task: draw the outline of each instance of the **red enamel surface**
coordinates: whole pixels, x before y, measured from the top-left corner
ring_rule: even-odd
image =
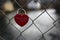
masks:
[[[27,24],[28,20],[29,22],[29,17],[25,14],[17,14],[17,16],[16,14],[14,18],[16,23],[22,27],[26,24]]]

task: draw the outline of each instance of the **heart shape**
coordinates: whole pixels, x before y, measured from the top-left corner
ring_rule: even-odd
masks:
[[[29,17],[25,14],[17,14],[17,16],[16,14],[14,18],[16,23],[22,27],[26,24],[27,24],[28,20],[29,22]]]

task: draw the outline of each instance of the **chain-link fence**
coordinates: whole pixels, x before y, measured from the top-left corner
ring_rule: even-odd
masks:
[[[59,20],[60,18],[57,17],[55,20],[55,17],[53,17],[55,15],[54,12],[51,11],[50,13],[47,9],[52,4],[54,3],[54,1],[56,1],[56,0],[52,0],[50,3],[47,4],[47,6],[46,6],[42,4],[42,6],[44,9],[43,11],[37,11],[36,15],[34,14],[35,12],[32,12],[33,14],[30,15],[30,14],[27,14],[29,16],[29,21],[28,24],[25,26],[24,27],[21,27],[19,26],[14,22],[14,17],[16,15],[16,12],[13,12],[13,13],[6,15],[5,13],[0,10],[1,16],[2,18],[0,18],[0,21],[2,21],[0,22],[1,26],[0,29],[1,31],[0,31],[0,34],[2,38],[1,38],[1,40],[60,40],[59,38],[60,38],[60,36],[56,36],[55,34],[54,37],[52,39],[49,39],[49,37],[48,36],[46,37],[45,35],[47,35],[51,30],[54,31],[53,34],[49,34],[53,36],[54,32],[57,32],[58,33],[59,32],[60,33],[59,30],[60,30],[60,27],[59,27],[60,25],[59,25],[60,23],[59,23]],[[51,15],[51,12],[53,13],[53,15]],[[7,23],[6,21],[8,21]],[[56,30],[58,30],[58,31],[56,31]],[[54,39],[57,38],[57,39]],[[22,8],[21,6],[20,6]],[[48,21],[48,20],[50,20]],[[34,16],[35,15],[35,16]],[[6,22],[6,23],[5,23]],[[3,29],[2,28],[3,28]],[[57,29],[56,29],[57,28]],[[54,30],[53,29],[54,29]],[[55,29],[56,29],[56,30]],[[54,30],[55,30],[55,31]],[[57,34],[58,35],[58,34]],[[54,37],[55,37],[55,38]]]

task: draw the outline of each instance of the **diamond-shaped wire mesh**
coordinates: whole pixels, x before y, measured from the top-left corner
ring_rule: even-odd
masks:
[[[29,16],[29,21],[28,24],[26,24],[26,26],[25,26],[23,28],[16,24],[14,20],[14,17],[16,15],[16,12],[9,14],[9,15],[7,15],[1,11],[0,11],[1,12],[1,15],[5,16],[3,18],[0,18],[0,20],[1,22],[0,23],[3,29],[0,29],[1,30],[0,35],[2,36],[0,38],[2,37],[2,39],[1,40],[7,39],[6,40],[54,40],[54,39],[50,39],[49,36],[48,36],[50,32],[56,33],[55,32],[58,32],[59,33],[60,28],[56,26],[59,26],[59,22],[57,22],[60,18],[56,20],[55,20],[55,17],[53,17],[54,14],[52,16],[51,13],[46,8],[48,8],[50,6],[50,4],[53,4],[54,3],[54,1],[56,1],[56,0],[51,0],[51,2],[47,4],[47,6],[46,6],[42,4],[42,7],[44,7],[44,10],[42,11],[41,12],[39,11],[37,13],[36,12],[31,12],[31,14],[30,13],[29,14],[27,14]],[[32,13],[36,13],[35,17],[34,14],[32,15]],[[7,23],[4,23],[5,21],[7,21]],[[55,13],[51,11],[52,13]],[[3,19],[2,21],[1,19]],[[4,30],[6,30],[5,32]],[[51,33],[50,35],[52,35]],[[22,8],[22,7],[20,6]],[[5,19],[7,19],[5,20]],[[2,22],[4,22],[2,23]],[[28,25],[28,24],[30,24]],[[12,34],[12,33],[14,33]],[[2,16],[1,16],[2,17]],[[2,25],[3,25],[3,26]],[[4,27],[4,28],[3,27]],[[6,28],[6,29],[5,28]],[[48,34],[48,35],[47,35]]]

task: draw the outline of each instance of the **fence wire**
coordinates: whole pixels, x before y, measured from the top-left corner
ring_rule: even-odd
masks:
[[[56,20],[47,12],[46,8],[49,8],[47,7],[51,5],[49,4],[53,4],[55,0],[54,0],[52,1],[46,6],[42,5],[44,7],[44,11],[33,20],[33,19],[29,17],[29,18],[32,22],[30,25],[21,32],[19,29],[17,29],[13,23],[11,23],[11,20],[15,17],[13,17],[10,19],[8,18],[6,14],[2,11],[0,10],[1,11],[4,16],[5,14],[5,16],[9,21],[10,22],[6,25],[9,25],[10,24],[14,26],[20,33],[14,40],[18,40],[18,39],[21,35],[24,39],[25,40],[26,40],[22,34],[24,33],[22,32],[24,32],[28,29],[34,24],[35,26],[39,31],[40,33],[41,31],[42,37],[38,40],[41,40],[41,38],[45,40],[47,39],[43,36],[53,28],[57,26],[56,25],[55,22],[59,20],[60,18]],[[43,33],[35,23],[36,20],[43,14],[44,14],[45,11],[49,17],[54,21],[53,24],[53,26],[45,32]],[[17,1],[15,0],[15,1],[20,8],[23,9]],[[21,40],[20,38],[19,40]]]

